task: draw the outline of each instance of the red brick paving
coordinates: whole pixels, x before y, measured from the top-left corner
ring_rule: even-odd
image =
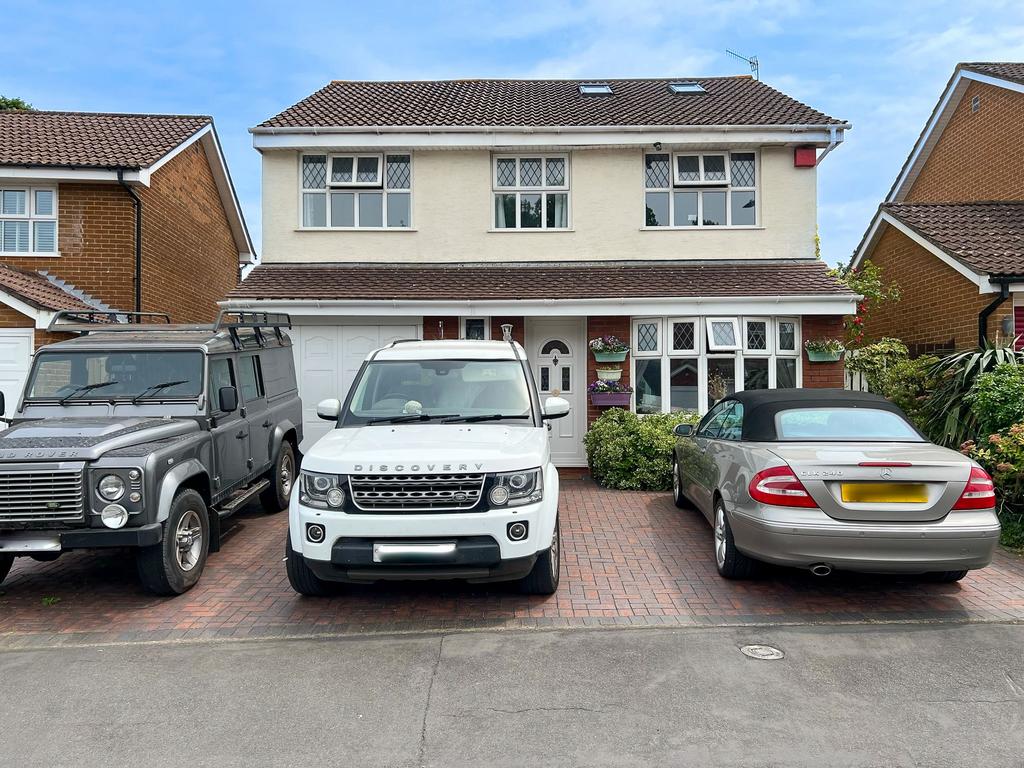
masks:
[[[596,624],[681,625],[779,622],[1024,620],[1024,559],[1001,550],[990,568],[971,573],[960,585],[937,585],[910,579],[839,574],[822,580],[801,571],[774,569],[756,582],[728,582],[718,577],[712,564],[710,528],[696,511],[675,509],[668,494],[606,491],[587,480],[562,482],[563,574],[559,593],[547,598],[522,596],[509,585],[476,586],[437,582],[349,587],[344,594],[328,599],[299,598],[288,586],[282,561],[286,514],[267,516],[256,510],[242,514],[221,552],[212,556],[200,585],[181,597],[163,600],[144,593],[138,585],[130,552],[74,552],[48,564],[21,558],[0,590],[0,646],[221,637],[287,636],[324,633],[498,627],[588,626]]]

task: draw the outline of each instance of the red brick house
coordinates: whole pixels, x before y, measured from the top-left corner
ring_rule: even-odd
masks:
[[[882,269],[883,279],[900,285],[902,300],[884,305],[867,319],[865,330],[872,337],[897,337],[918,353],[976,347],[982,339],[1010,339],[1024,331],[1024,147],[1019,134],[1024,123],[1024,63],[962,63],[956,69],[884,203],[879,208],[853,257],[854,267],[868,258]]]
[[[210,117],[27,111],[0,112],[0,386],[10,403],[17,400],[34,349],[52,338],[45,330],[58,309],[90,309],[167,312],[176,321],[212,320],[218,309],[216,302],[238,282],[240,265],[251,262],[254,251]]]
[[[803,340],[842,334],[842,316],[853,311],[856,297],[830,277],[815,253],[817,161],[841,142],[847,125],[748,77],[688,79],[572,80],[473,80],[418,82],[334,82],[251,130],[263,160],[263,260],[226,300],[226,306],[291,312],[307,440],[316,440],[328,426],[316,419],[315,406],[321,398],[343,396],[366,352],[397,338],[500,338],[505,323],[529,354],[540,389],[570,399],[572,415],[553,424],[552,453],[559,466],[585,465],[582,436],[598,412],[586,392],[597,371],[587,340],[611,333],[629,342],[632,354],[622,366],[622,382],[634,388],[630,406],[640,413],[706,409],[718,390],[797,386],[843,386],[839,363],[810,363],[803,353]]]

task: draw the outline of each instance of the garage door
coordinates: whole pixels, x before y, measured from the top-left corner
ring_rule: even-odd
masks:
[[[334,397],[344,400],[350,386],[363,361],[368,353],[397,339],[418,338],[418,325],[372,325],[362,326],[348,325],[330,326],[296,325],[291,332],[296,360],[299,391],[304,406],[303,417],[304,438],[301,448],[306,451],[331,428],[331,424],[316,417],[316,406],[321,400]]]
[[[20,398],[30,364],[33,346],[33,328],[16,328],[14,329],[0,329],[0,391],[4,393],[6,404],[6,415],[11,416],[16,408]],[[0,422],[0,430],[7,426]]]

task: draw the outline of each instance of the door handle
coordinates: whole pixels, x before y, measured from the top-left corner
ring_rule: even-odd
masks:
[[[243,430],[241,430],[235,435],[236,439],[244,439],[246,436],[246,432]]]
[[[272,427],[273,422],[269,419],[264,422],[260,425],[264,428],[268,428]]]

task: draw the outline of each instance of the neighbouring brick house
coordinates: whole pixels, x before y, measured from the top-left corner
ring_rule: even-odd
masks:
[[[1024,331],[1024,143],[1020,138],[1024,119],[1024,63],[962,63],[954,73],[886,199],[879,208],[853,258],[854,267],[868,259],[881,268],[883,279],[901,287],[902,300],[883,305],[868,317],[864,328],[870,337],[902,338],[915,354],[974,347],[982,340],[1009,339]]]
[[[582,435],[600,410],[591,404],[586,387],[597,377],[588,339],[614,333],[632,346],[621,380],[635,389],[630,406],[641,413],[707,409],[719,381],[728,389],[798,386],[843,386],[841,363],[810,363],[803,352],[803,340],[842,335],[842,316],[853,312],[856,297],[831,277],[815,253],[817,160],[841,142],[847,125],[748,77],[688,79],[572,80],[474,80],[419,82],[334,82],[251,130],[263,160],[263,261],[228,297],[224,306],[291,312],[307,443],[328,429],[314,414],[319,399],[344,395],[367,352],[397,338],[501,338],[504,323],[528,352],[541,392],[569,398],[573,414],[552,424],[552,454],[559,466],[585,465]]]
[[[0,111],[0,386],[10,404],[17,401],[34,348],[56,338],[45,331],[57,310],[166,311],[174,321],[210,321],[217,315],[217,301],[238,282],[240,265],[253,261],[253,248],[210,117],[30,111]]]

